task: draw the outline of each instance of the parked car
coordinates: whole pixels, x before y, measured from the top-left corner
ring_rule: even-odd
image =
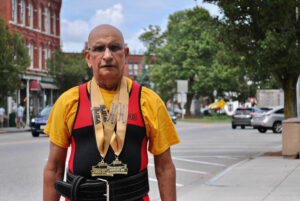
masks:
[[[270,110],[264,112],[256,113],[253,117],[251,121],[252,126],[256,129],[258,129],[259,132],[264,133],[269,129],[273,130],[273,133],[281,133],[282,131],[282,120],[284,120],[284,110],[283,106],[276,106],[278,107],[270,108]]]
[[[232,116],[232,129],[236,129],[237,126],[241,126],[242,129],[246,128],[244,127],[247,126],[253,126],[251,125],[251,121],[253,114],[259,109],[255,108],[249,108],[241,107],[236,109]]]
[[[34,137],[37,137],[41,134],[39,133],[43,133],[43,131],[47,122],[49,116],[52,108],[52,106],[46,106],[45,108],[41,110],[37,117],[31,119],[30,126],[33,138]]]
[[[174,112],[169,110],[168,111],[168,112],[174,124],[176,124],[177,120],[177,118]]]

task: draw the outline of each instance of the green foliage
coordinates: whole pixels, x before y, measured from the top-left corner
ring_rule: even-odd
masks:
[[[6,23],[0,18],[0,78],[1,76],[0,85],[0,104],[2,104],[4,100],[4,97],[10,95],[15,92],[16,89],[20,88],[21,82],[21,74],[29,65],[29,58],[27,54],[27,49],[25,45],[25,41],[20,35],[15,32],[11,33]]]
[[[59,89],[59,92],[62,93],[67,90],[82,83],[87,80],[86,77],[91,78],[90,73],[87,65],[84,58],[83,54],[65,54],[59,49],[54,52],[52,57],[50,58],[52,59],[47,60],[47,64],[49,72],[54,78],[55,82]]]
[[[300,29],[299,16],[296,17],[296,7],[300,8],[300,2],[296,0],[291,0],[287,2],[283,0],[242,0],[238,1],[218,0],[204,0],[207,2],[214,3],[219,6],[224,15],[223,19],[220,21],[222,25],[221,34],[222,32],[222,40],[232,55],[236,58],[239,65],[246,68],[248,73],[253,81],[260,81],[266,78],[269,79],[271,75],[284,90],[285,96],[285,116],[288,117],[296,116],[296,83],[300,73],[300,51],[299,47]]]
[[[148,74],[148,70],[146,69],[146,65],[144,60],[142,63],[142,65],[141,74],[138,74],[136,79],[137,83],[141,84],[141,85],[146,87],[148,88],[152,87],[150,85],[150,79]]]
[[[248,98],[251,90],[247,83],[248,79],[245,75],[245,71],[240,69],[238,65],[230,63],[231,58],[222,42],[217,41],[217,37],[220,33],[220,24],[209,15],[208,11],[202,8],[196,7],[190,10],[181,11],[169,16],[169,21],[167,31],[162,34],[158,26],[149,26],[145,33],[140,36],[140,38],[148,48],[145,54],[146,58],[153,64],[151,70],[151,80],[154,84],[154,89],[158,91],[163,100],[166,101],[172,97],[176,92],[176,80],[188,80],[189,90],[187,96],[186,110],[189,112],[190,104],[193,97],[208,96],[213,99],[213,91],[217,89],[218,96],[224,98],[226,92],[234,92],[238,94],[238,99],[243,101]],[[154,55],[156,59],[152,59]]]

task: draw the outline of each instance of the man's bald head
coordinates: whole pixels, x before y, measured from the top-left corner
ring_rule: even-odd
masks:
[[[111,35],[115,35],[119,37],[120,41],[124,44],[124,39],[123,35],[120,30],[115,27],[111,25],[106,24],[102,24],[95,27],[90,33],[88,39],[88,48],[92,48],[93,42],[98,38],[99,34]]]

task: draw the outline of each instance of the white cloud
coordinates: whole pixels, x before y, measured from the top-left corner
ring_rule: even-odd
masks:
[[[131,55],[132,54],[143,53],[146,49],[146,48],[140,40],[138,39],[141,34],[145,32],[145,30],[143,29],[137,32],[127,39],[125,39],[125,41],[127,44],[130,50]]]
[[[119,26],[122,24],[123,20],[124,17],[122,12],[123,8],[121,4],[116,4],[111,8],[109,8],[105,10],[100,10],[102,9],[97,10],[95,15],[90,19],[90,24],[93,28],[94,27],[100,24],[110,24],[115,26]]]
[[[77,20],[71,21],[63,19],[61,22],[61,37],[63,45],[62,50],[68,52],[78,52],[82,51],[84,47],[84,43],[87,41],[88,35],[91,29],[100,24],[110,24],[119,27],[123,22],[124,17],[122,12],[123,8],[121,4],[116,4],[111,7],[104,10],[100,10],[102,9],[97,10],[93,16],[87,21]]]

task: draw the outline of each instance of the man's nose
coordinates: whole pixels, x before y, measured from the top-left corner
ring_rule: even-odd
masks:
[[[106,60],[111,60],[112,59],[112,55],[111,50],[107,47],[106,47],[104,52],[103,59]]]

